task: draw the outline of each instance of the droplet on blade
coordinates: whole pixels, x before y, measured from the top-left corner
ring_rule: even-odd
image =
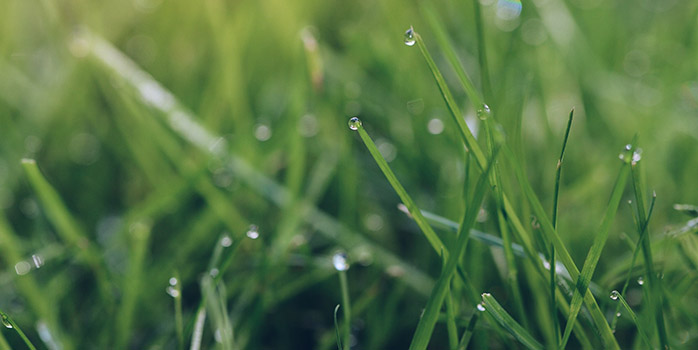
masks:
[[[12,324],[9,320],[7,316],[3,315],[2,316],[2,324],[7,328],[13,328]]]
[[[479,119],[484,120],[490,117],[491,113],[490,107],[486,104],[483,104],[477,111],[477,115]]]
[[[478,305],[477,303],[477,308],[480,312],[484,312],[486,310],[484,305],[483,303],[479,303]]]
[[[221,242],[220,242],[223,247],[229,247],[231,246],[233,241],[231,237],[227,235],[221,239]]]
[[[178,290],[172,286],[168,286],[166,289],[167,294],[174,298],[176,298],[180,295]]]
[[[362,125],[362,124],[361,120],[357,117],[353,117],[349,120],[348,124],[350,129],[355,131],[359,129]]]
[[[413,46],[416,42],[414,35],[414,31],[412,27],[410,27],[405,33],[404,37],[404,41],[405,45],[409,46]]]
[[[346,254],[342,252],[337,252],[339,253],[334,254],[332,260],[334,268],[338,271],[346,271],[349,269],[349,265],[347,262],[347,258]]]
[[[174,286],[177,285],[178,281],[177,278],[173,277],[171,277],[168,282],[169,282],[170,286]]]
[[[250,239],[255,239],[259,238],[259,236],[258,227],[255,225],[250,225],[247,232],[246,233],[247,237],[252,238]]]
[[[641,275],[637,280],[638,285],[644,285],[644,279]]]
[[[618,300],[620,294],[617,290],[613,290],[610,295],[610,298],[613,300]]]

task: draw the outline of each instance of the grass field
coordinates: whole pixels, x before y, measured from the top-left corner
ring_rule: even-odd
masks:
[[[690,349],[698,347],[698,144],[698,2],[637,0],[307,1],[96,1],[0,0],[0,317],[0,349],[554,349]]]

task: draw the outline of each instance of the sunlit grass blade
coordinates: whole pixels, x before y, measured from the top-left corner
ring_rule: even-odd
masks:
[[[338,272],[342,302],[344,308],[342,313],[343,315],[343,328],[344,350],[350,350],[351,324],[351,304],[350,300],[347,273],[349,266],[344,253],[336,253],[333,258],[333,263]]]
[[[196,312],[196,316],[194,321],[194,325],[192,333],[190,346],[190,350],[198,350],[201,348],[201,344],[203,337],[203,333],[206,317],[206,309],[202,308]]]
[[[534,338],[518,323],[507,313],[490,293],[483,293],[482,296],[483,305],[486,312],[490,315],[504,328],[522,344],[529,349],[540,350],[544,349],[543,345],[541,344]]]
[[[337,316],[337,314],[340,308],[340,304],[337,304],[337,305],[334,310],[334,322],[336,334],[337,348],[339,350],[343,350],[341,342],[341,338],[340,333]]]
[[[623,163],[610,198],[609,203],[600,227],[595,234],[594,240],[585,260],[581,273],[578,277],[576,283],[573,297],[570,306],[570,311],[561,344],[561,348],[565,347],[570,336],[577,316],[581,308],[583,300],[583,296],[586,292],[599,260],[604,247],[608,238],[610,227],[614,220],[621,200],[630,171],[629,160]]]
[[[9,328],[14,330],[21,338],[25,343],[30,350],[36,350],[36,348],[21,329],[14,321],[11,317],[1,310],[0,311],[0,320],[4,328]]]
[[[433,248],[437,252],[443,252],[444,260],[448,255],[448,250],[440,239],[433,230],[427,221],[422,215],[420,210],[399,181],[370,137],[363,127],[361,122],[358,118],[354,117],[349,122],[352,130],[358,131],[359,135],[377,164],[414,219],[417,224]]]
[[[205,274],[201,281],[202,296],[205,296],[206,311],[210,316],[212,329],[217,342],[220,342],[220,347],[224,350],[231,350],[234,348],[233,337],[233,328],[231,323],[226,305],[227,294],[222,283],[217,283],[210,274]]]
[[[647,349],[653,349],[647,332],[642,325],[642,324],[635,313],[627,303],[625,299],[622,294],[615,290],[610,293],[611,294],[610,298],[619,302],[619,306],[622,306],[631,318],[637,329],[643,341],[647,347]],[[618,317],[617,313],[615,318]]]
[[[23,159],[22,164],[30,183],[34,189],[41,203],[45,209],[46,214],[52,223],[56,228],[59,235],[67,244],[79,252],[93,271],[96,277],[102,296],[106,300],[113,300],[110,285],[100,254],[91,243],[88,237],[72,216],[57,192],[53,187],[45,178],[39,169],[34,159]]]
[[[456,270],[461,257],[464,252],[468,242],[470,230],[474,224],[479,211],[487,189],[487,179],[496,155],[495,153],[487,168],[480,176],[474,190],[473,196],[467,208],[459,229],[457,241],[454,250],[447,260],[445,267],[443,268],[439,278],[436,282],[413,337],[409,350],[423,350],[427,348],[443,302],[449,288],[451,279]]]
[[[478,59],[480,66],[481,79],[485,100],[490,101],[490,103],[493,96],[493,92],[489,75],[489,62],[487,59],[487,54],[485,40],[485,31],[482,16],[481,6],[480,2],[473,1],[474,10],[475,24],[477,34],[478,52]]]
[[[659,339],[660,348],[666,350],[670,348],[665,324],[663,311],[664,299],[663,289],[661,285],[662,280],[658,278],[655,269],[652,253],[649,226],[645,203],[645,186],[644,175],[642,172],[640,151],[635,148],[632,156],[628,156],[628,160],[632,165],[632,181],[639,223],[646,223],[644,229],[644,235],[640,237],[641,246],[644,260],[645,272],[647,276],[646,281],[649,299],[649,306],[652,310]]]

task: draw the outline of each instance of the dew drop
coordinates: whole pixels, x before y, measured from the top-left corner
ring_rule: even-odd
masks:
[[[478,305],[477,303],[477,308],[480,312],[484,312],[486,310],[484,304],[485,303],[479,303]]]
[[[638,278],[637,281],[638,285],[644,285],[644,279],[642,276]]]
[[[350,129],[355,131],[359,129],[362,125],[362,124],[361,120],[357,117],[353,117],[349,120],[348,124]]]
[[[633,165],[634,165],[641,160],[642,149],[638,148],[633,152],[631,160]]]
[[[247,237],[252,238],[250,239],[255,239],[259,238],[259,236],[258,227],[255,225],[250,225],[247,232],[246,233]]]
[[[171,277],[168,282],[169,282],[170,286],[176,286],[178,282],[177,278],[175,277]]]
[[[167,294],[174,298],[176,298],[180,296],[179,292],[176,288],[172,286],[168,286],[166,289]]]
[[[6,315],[2,315],[2,324],[7,328],[13,328],[12,323],[11,323]]]
[[[215,268],[212,268],[209,273],[211,277],[215,277],[214,278],[218,276],[220,272],[219,269]]]
[[[32,255],[31,257],[35,268],[40,268],[44,263],[43,258],[39,255]]]
[[[349,265],[347,262],[347,258],[346,254],[342,252],[337,252],[339,253],[334,254],[332,260],[334,268],[338,271],[346,271],[349,269]]]
[[[28,262],[24,261],[21,261],[15,264],[15,270],[18,276],[19,275],[26,275],[31,270],[31,266]]]
[[[231,237],[227,235],[221,239],[221,240],[220,244],[224,247],[229,247],[231,246],[233,241]]]
[[[622,154],[618,154],[620,155],[618,156],[621,161],[624,161],[625,159],[625,158],[624,154],[620,153]]]
[[[632,149],[632,145],[630,144],[626,144],[625,146],[625,150],[628,151],[630,151]]]
[[[620,295],[618,291],[617,290],[613,290],[610,295],[610,298],[613,300],[618,300],[618,299]]]
[[[486,104],[483,104],[477,111],[477,115],[481,120],[485,120],[490,117],[491,113],[490,107]]]
[[[410,27],[405,33],[404,37],[404,41],[405,45],[409,46],[413,46],[416,42],[414,35],[414,31],[412,27]]]
[[[620,317],[621,316],[621,312],[617,312],[616,315],[616,317]]]

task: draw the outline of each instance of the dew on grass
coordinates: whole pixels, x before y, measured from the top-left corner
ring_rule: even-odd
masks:
[[[39,268],[42,266],[43,266],[44,262],[43,258],[39,255],[35,255],[37,254],[31,256],[34,267],[38,269]]]
[[[246,233],[247,237],[252,238],[250,239],[255,239],[259,238],[259,234],[258,227],[255,225],[250,225],[247,232]]]
[[[15,264],[15,270],[18,276],[19,275],[26,275],[31,269],[31,264],[25,261],[21,261]]]
[[[171,277],[168,281],[171,287],[172,286],[176,286],[178,282],[178,279],[175,277]]]
[[[215,268],[212,268],[209,273],[211,277],[215,277],[214,278],[218,276],[220,272],[219,269]]]
[[[617,290],[613,290],[610,295],[610,298],[613,300],[618,300],[619,296],[620,296],[620,294]]]
[[[645,281],[644,283],[644,279],[641,275],[637,280],[638,285],[642,285],[640,286],[644,285]]]
[[[616,317],[620,317],[621,316],[621,312],[617,312],[616,315]]]
[[[345,253],[341,252],[339,252],[334,254],[332,261],[334,268],[338,271],[346,271],[349,269],[349,265],[347,261],[347,257]]]
[[[628,151],[630,151],[632,149],[632,145],[630,144],[626,144],[625,146],[625,150]]]
[[[232,245],[233,241],[231,237],[227,235],[226,235],[221,239],[220,244],[224,247],[229,247]]]
[[[484,312],[486,310],[484,304],[485,303],[479,303],[478,305],[477,303],[477,308],[480,312]]]
[[[2,315],[2,324],[7,328],[13,328],[12,324],[9,319],[6,315]]]
[[[257,124],[255,127],[254,135],[256,139],[263,142],[268,140],[272,137],[272,132],[271,127],[265,124]]]
[[[484,120],[490,117],[491,113],[490,107],[486,104],[483,104],[477,111],[477,115],[479,119]]]
[[[413,46],[416,42],[414,35],[414,31],[412,27],[410,27],[405,33],[404,37],[404,41],[405,45],[409,46]]]
[[[642,149],[638,148],[633,152],[631,160],[633,166],[634,165],[641,160]]]
[[[176,288],[172,286],[168,286],[166,289],[166,293],[172,297],[175,298],[179,297],[179,292]]]
[[[428,130],[430,134],[436,135],[441,134],[444,130],[444,124],[442,120],[438,118],[434,118],[430,120],[429,121],[427,127]]]
[[[350,129],[355,131],[359,129],[362,125],[362,124],[361,120],[357,117],[353,117],[349,120],[348,124]]]

